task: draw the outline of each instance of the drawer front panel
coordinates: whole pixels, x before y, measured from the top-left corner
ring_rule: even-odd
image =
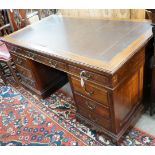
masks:
[[[37,61],[41,62],[47,65],[57,69],[63,70],[67,70],[67,67],[65,63],[57,61],[57,60],[52,59],[43,57],[44,56],[36,55],[36,57]]]
[[[108,92],[102,88],[98,88],[96,85],[96,87],[88,82],[85,82],[85,87],[86,85],[87,92],[84,89],[81,85],[81,84],[80,80],[79,80],[75,78],[71,77],[72,84],[74,91],[75,91],[89,98],[105,105],[105,106],[109,106],[108,97]],[[88,94],[89,91],[90,94]]]
[[[86,70],[81,69],[77,67],[70,65],[69,66],[69,71],[74,75],[78,75],[76,76],[80,77],[80,74],[83,73],[83,76],[89,80],[89,81],[104,85],[109,86],[109,81],[108,77],[97,74]]]
[[[10,45],[7,45],[8,48],[11,53],[18,53],[16,54],[20,53],[18,54],[23,54],[23,49],[21,48]]]
[[[9,46],[10,47],[10,51],[13,53],[22,54],[22,55],[27,57],[31,59],[39,62],[52,67],[58,69],[66,71],[67,69],[67,65],[64,63],[54,59],[49,58],[33,53],[33,51],[31,51],[24,49],[17,47],[19,48],[15,47],[17,48]]]
[[[14,54],[11,54],[12,57],[15,63],[15,64],[25,67],[27,69],[29,69],[29,67],[28,63],[27,63],[25,58],[18,56]]]
[[[27,57],[31,59],[47,65],[57,69],[64,70],[68,69],[67,68],[65,63],[57,61],[57,60],[49,58],[36,54],[33,53],[33,51],[23,50],[21,50],[21,53]]]
[[[16,69],[17,67],[18,72],[31,79],[33,79],[33,75],[32,75],[31,71],[28,70],[16,64]]]
[[[31,87],[36,88],[36,84],[35,81],[32,80],[24,76],[23,74],[19,73],[19,74],[21,78],[21,84],[22,82],[25,86],[29,85]]]
[[[81,108],[82,109],[78,109],[78,113],[84,117],[86,118],[93,123],[98,125],[106,129],[111,130],[112,129],[111,125],[111,121],[103,118],[104,117],[101,117],[96,114],[92,112]]]
[[[102,117],[107,118],[105,119],[110,119],[110,111],[108,107],[105,107],[98,103],[91,100],[88,100],[90,99],[84,97],[79,94],[75,93],[74,95],[76,100],[76,104],[78,108],[79,109],[83,108],[87,110],[89,110],[97,114]]]

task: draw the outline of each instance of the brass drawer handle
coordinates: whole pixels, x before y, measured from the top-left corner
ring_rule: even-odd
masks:
[[[21,61],[18,57],[16,60],[18,64],[22,64],[22,59]]]
[[[86,104],[87,102],[87,106],[90,110],[94,110],[96,107],[96,105],[92,104],[90,104],[87,100]]]
[[[26,54],[30,57],[31,57],[31,54],[30,53]]]
[[[57,66],[57,62],[53,62],[53,60],[49,60],[49,63],[51,67],[56,68]]]
[[[55,68],[57,67],[57,62],[56,62],[51,65]]]
[[[91,77],[92,76],[85,71],[81,71],[80,73],[80,77],[84,79],[85,80],[89,80]]]
[[[10,49],[14,51],[15,53],[17,49],[16,47],[15,47],[11,47]]]
[[[33,59],[34,59],[34,56],[36,56],[32,53],[28,53],[28,56]]]
[[[85,73],[87,72],[83,71],[81,72],[80,73],[81,85],[87,95],[92,96],[94,93],[94,91],[90,91],[90,93],[86,88],[86,86],[85,81],[89,80],[91,77],[91,75]]]
[[[49,60],[49,64],[51,65],[52,64],[52,60]]]
[[[95,124],[98,120],[98,118],[92,118],[92,115],[90,113],[89,116],[90,121],[95,122]]]

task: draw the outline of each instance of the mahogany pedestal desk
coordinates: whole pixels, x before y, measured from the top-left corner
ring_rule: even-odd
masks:
[[[118,141],[128,128],[134,124],[141,114],[143,110],[143,105],[141,102],[143,94],[143,77],[145,57],[145,47],[152,36],[151,25],[149,21],[129,21],[78,18],[55,16],[50,16],[32,25],[31,25],[8,36],[3,39],[10,51],[21,77],[21,83],[34,92],[39,95],[41,95],[54,87],[57,88],[54,83],[61,83],[62,86],[66,81],[66,74],[70,82],[75,101],[75,105],[77,109],[76,118],[102,134],[111,138],[114,142]],[[51,71],[48,70],[50,66]]]

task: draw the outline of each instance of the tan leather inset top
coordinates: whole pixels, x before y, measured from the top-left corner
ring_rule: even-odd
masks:
[[[110,20],[96,19],[76,18],[56,16],[51,16],[43,20],[27,27],[6,37],[5,41],[9,42],[38,51],[44,53],[48,55],[55,55],[63,59],[72,61],[112,73],[118,68],[138,49],[145,44],[152,35],[151,26],[150,21],[130,21]]]

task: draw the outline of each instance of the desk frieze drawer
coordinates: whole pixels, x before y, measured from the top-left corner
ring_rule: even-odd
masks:
[[[23,51],[20,53],[27,57],[33,60],[34,58],[36,61],[37,56],[36,58],[37,55],[32,52],[34,51],[30,51],[22,49],[21,51]]]
[[[33,53],[33,51],[26,50],[21,48],[14,48],[16,49],[12,49],[11,52],[11,53],[15,55],[15,54],[19,54],[28,58],[39,62],[54,68],[59,69],[65,71],[67,70],[67,65],[64,63],[51,58],[47,58],[43,56]]]
[[[28,51],[25,51],[23,54],[27,56],[27,57],[31,59],[39,62],[54,68],[62,70],[67,70],[67,67],[65,63],[57,61],[57,60],[50,58],[49,58],[36,54],[33,53]]]
[[[12,51],[16,49],[15,47],[8,43],[6,43],[6,45],[10,52],[11,51]]]
[[[74,93],[75,98],[77,107],[78,107],[78,109],[84,108],[85,109],[95,113],[102,117],[104,117],[106,119],[111,119],[110,115],[110,111],[109,107],[106,107],[101,104],[100,104],[85,97],[77,93]]]
[[[51,59],[49,59],[49,62],[48,62],[51,67],[56,68],[63,70],[67,70],[67,67],[65,63],[59,62],[55,60]]]
[[[22,48],[14,46],[7,44],[7,46],[10,52],[17,53],[21,54],[22,52]]]
[[[57,69],[66,70],[67,68],[65,63],[57,61],[57,60],[51,58],[47,58],[43,56],[37,55],[36,58],[38,61],[43,63],[49,66]]]
[[[105,119],[97,114],[95,114],[95,113],[85,109],[79,108],[81,109],[78,109],[77,113],[78,113],[82,116],[89,120],[90,121],[95,125],[98,125],[102,127],[111,131],[112,129],[111,123],[112,125],[111,120],[109,120]],[[86,120],[85,121],[87,124]]]
[[[10,52],[14,54],[22,56],[21,55],[24,57],[27,57],[31,59],[35,59],[36,58],[36,54],[33,53],[33,51],[31,51],[18,47],[11,47],[11,49],[9,45],[9,48]]]
[[[84,77],[85,78],[90,81],[103,85],[103,84],[109,86],[110,85],[109,80],[109,78],[105,76],[101,75],[100,75],[96,73],[91,72],[84,69],[81,69],[77,67],[70,65],[68,65],[69,71],[70,72],[74,75],[77,75],[79,78],[81,73],[82,73]]]
[[[80,80],[75,78],[71,77],[71,79],[73,90],[89,98],[106,106],[109,106],[108,95],[108,91],[103,88],[99,88],[99,87],[95,85],[90,83],[91,82],[85,82],[85,90],[81,85],[81,84]]]

